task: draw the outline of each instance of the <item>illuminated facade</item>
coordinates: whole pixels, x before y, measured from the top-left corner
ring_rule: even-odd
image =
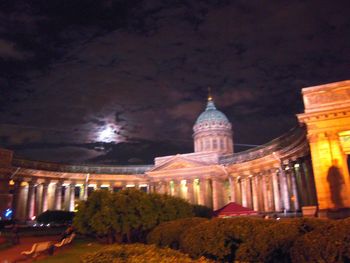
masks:
[[[0,171],[1,179],[0,190],[0,210],[12,207],[15,219],[28,220],[48,209],[74,210],[77,201],[86,199],[89,193],[95,189],[107,189],[114,192],[129,187],[136,187],[144,191],[163,193],[184,198],[192,203],[205,205],[217,209],[231,201],[264,213],[295,212],[318,206],[320,216],[340,216],[347,215],[347,210],[350,206],[349,185],[349,174],[347,164],[347,155],[350,151],[350,81],[341,82],[303,89],[305,113],[297,115],[301,125],[266,144],[243,152],[233,153],[233,145],[232,126],[225,115],[216,108],[210,96],[205,111],[201,113],[193,127],[194,153],[157,157],[153,165],[129,166],[68,165],[19,159],[14,156],[12,151],[0,149]]]

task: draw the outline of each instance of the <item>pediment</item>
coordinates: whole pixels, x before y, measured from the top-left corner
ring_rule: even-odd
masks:
[[[180,156],[174,156],[174,158],[172,158],[169,160],[168,160],[153,168],[151,171],[161,171],[172,170],[188,168],[200,167],[206,164],[203,163],[198,161],[187,159],[189,158],[184,158]]]

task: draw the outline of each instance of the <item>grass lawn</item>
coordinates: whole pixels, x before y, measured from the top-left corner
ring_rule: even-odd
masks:
[[[59,249],[55,252],[53,256],[49,256],[43,259],[35,261],[38,262],[56,263],[60,262],[79,263],[80,261],[80,256],[87,253],[95,251],[107,245],[97,243],[91,240],[83,239],[75,239],[72,244],[67,247]]]

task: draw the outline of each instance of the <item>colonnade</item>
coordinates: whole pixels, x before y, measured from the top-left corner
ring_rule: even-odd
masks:
[[[235,202],[256,211],[265,212],[300,211],[302,206],[317,205],[316,193],[310,159],[291,161],[278,167],[262,168],[253,173],[247,170],[230,174],[218,174],[188,178],[184,177],[175,179],[169,177],[160,179],[149,178],[145,183],[120,181],[114,180],[105,185],[100,181],[73,181],[39,178],[35,179],[28,177],[17,178],[11,181],[12,203],[15,218],[19,220],[30,220],[46,210],[59,210],[74,211],[77,201],[86,199],[91,192],[96,189],[105,189],[116,192],[129,187],[138,188],[146,192],[153,192],[175,196],[187,199],[190,203],[208,206],[215,210],[220,208],[229,202]]]
[[[290,162],[286,165],[281,164],[281,167],[261,170],[258,173],[244,174],[238,176],[230,177],[230,181],[231,201],[236,202],[246,207],[248,207],[256,211],[267,212],[296,211],[300,211],[302,206],[313,205],[317,205],[316,195],[313,177],[311,173],[311,164],[307,159],[302,162]]]
[[[130,184],[119,184],[116,186],[113,182],[107,185],[96,183],[98,184],[87,184],[72,182],[66,183],[63,181],[42,181],[40,182],[36,180],[25,181],[21,180],[11,180],[13,197],[12,202],[12,206],[15,218],[22,221],[27,220],[32,220],[41,213],[47,210],[57,210],[74,211],[77,201],[85,200],[93,190],[102,189],[107,189],[114,192],[130,187],[135,187],[147,191],[148,185]]]
[[[212,208],[215,210],[222,207],[224,205],[229,202],[229,187],[227,179],[217,178],[198,178],[194,179],[189,179],[177,180],[173,179],[156,181],[150,184],[150,191],[162,194],[166,194],[182,198],[188,200],[190,203],[204,205]]]

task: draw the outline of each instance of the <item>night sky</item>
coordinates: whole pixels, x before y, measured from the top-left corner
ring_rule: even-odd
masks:
[[[192,127],[197,117],[206,108],[207,86],[211,87],[216,107],[225,113],[233,125],[234,143],[258,145],[265,143],[297,125],[295,114],[303,112],[301,93],[303,87],[350,79],[350,5],[348,0],[340,1],[262,1],[128,0],[1,0],[0,5],[0,147],[13,149],[17,155],[29,159],[73,163],[132,164],[152,163],[153,157],[193,151]],[[244,146],[235,146],[236,152],[248,149]]]

